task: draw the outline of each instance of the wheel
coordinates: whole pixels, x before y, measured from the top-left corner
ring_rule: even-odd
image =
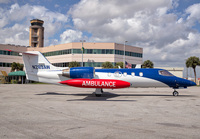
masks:
[[[174,91],[173,94],[173,96],[178,96],[180,94],[176,91]]]
[[[95,93],[96,97],[101,97],[101,94],[96,94]]]

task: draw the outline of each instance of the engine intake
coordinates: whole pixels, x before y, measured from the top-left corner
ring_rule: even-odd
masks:
[[[75,68],[64,69],[62,72],[62,76],[64,76],[70,78],[87,78],[91,79],[94,78],[95,74],[95,68],[93,67],[73,67]]]

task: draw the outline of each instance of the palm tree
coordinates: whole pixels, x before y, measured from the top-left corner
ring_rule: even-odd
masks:
[[[11,72],[16,71],[23,71],[23,65],[19,63],[13,62],[11,65]]]
[[[124,64],[123,62],[122,62],[117,62],[115,67],[113,68],[119,68],[119,65],[122,69]]]
[[[73,61],[69,63],[69,67],[80,67],[80,63],[75,61]]]
[[[143,68],[154,68],[154,65],[152,61],[148,60],[147,60],[143,62],[142,67]]]
[[[113,68],[113,64],[110,62],[107,61],[102,64],[102,68]]]
[[[187,68],[192,67],[194,71],[195,79],[195,84],[196,82],[196,66],[199,65],[200,65],[200,61],[198,57],[192,56],[193,57],[189,57],[186,61],[186,66]]]

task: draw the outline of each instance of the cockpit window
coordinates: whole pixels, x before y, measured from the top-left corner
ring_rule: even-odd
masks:
[[[159,73],[160,75],[167,76],[175,76],[172,74],[166,70],[160,70]]]

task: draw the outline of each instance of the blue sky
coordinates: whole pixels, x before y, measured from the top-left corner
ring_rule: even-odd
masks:
[[[155,66],[169,66],[184,67],[185,59],[191,56],[196,56],[200,57],[200,6],[200,0],[122,0],[60,0],[56,1],[52,0],[0,0],[0,43],[5,44],[29,45],[29,32],[30,20],[36,18],[44,20],[45,34],[45,46],[61,44],[71,42],[79,42],[82,38],[88,42],[114,42],[123,44],[125,40],[129,42],[126,44],[142,47],[144,51],[144,60],[148,59],[154,62]]]

